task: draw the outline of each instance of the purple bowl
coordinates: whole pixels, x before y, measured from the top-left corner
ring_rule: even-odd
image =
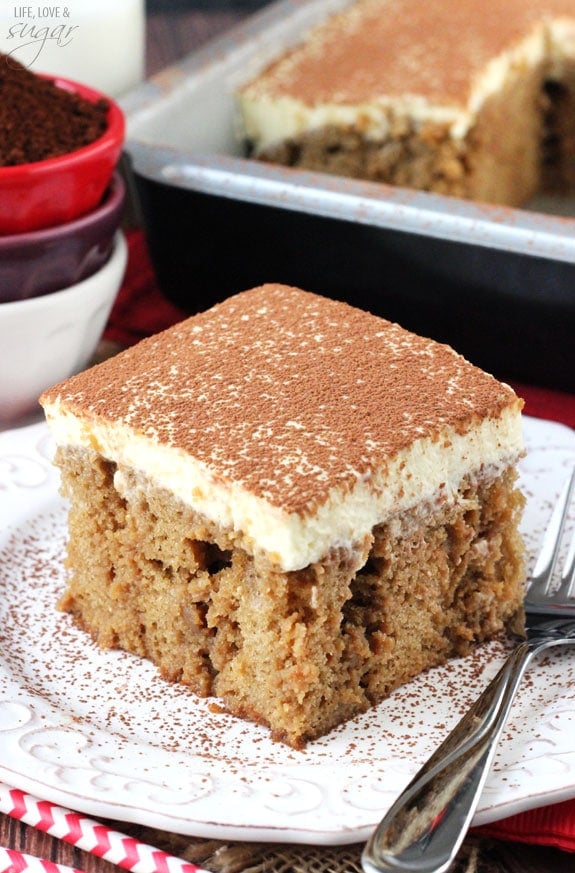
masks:
[[[111,182],[99,206],[81,217],[70,222],[45,229],[0,237],[0,303],[21,300],[54,292],[78,283],[92,275],[105,264],[111,255],[115,234],[121,224],[126,196],[125,184],[119,172],[115,172]]]

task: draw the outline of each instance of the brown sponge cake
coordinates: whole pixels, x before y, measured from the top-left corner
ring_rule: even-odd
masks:
[[[70,577],[61,605],[104,647],[119,647],[152,660],[167,679],[187,683],[197,694],[218,696],[231,712],[267,725],[275,737],[297,747],[377,703],[402,682],[500,632],[515,617],[522,600],[523,562],[518,526],[522,500],[514,487],[516,463],[522,452],[520,402],[514,392],[446,347],[340,302],[281,285],[266,285],[237,295],[49,390],[41,399],[56,442],[64,492],[70,500],[68,561]]]
[[[357,0],[316,29],[240,89],[238,95],[243,131],[255,157],[288,165],[463,197],[512,205],[522,204],[542,187],[555,188],[575,183],[575,8],[571,0],[367,0]]]

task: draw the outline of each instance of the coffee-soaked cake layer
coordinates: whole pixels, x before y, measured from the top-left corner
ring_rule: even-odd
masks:
[[[155,662],[164,678],[189,685],[199,695],[216,695],[232,713],[269,726],[274,737],[297,747],[382,700],[393,688],[453,655],[465,655],[473,645],[501,631],[513,618],[521,603],[521,545],[516,529],[522,501],[514,491],[512,472],[496,480],[462,481],[455,502],[420,505],[374,528],[373,535],[347,549],[333,548],[322,561],[288,573],[236,546],[229,530],[222,529],[137,472],[118,470],[115,464],[86,449],[59,449],[65,492],[71,500],[69,561],[74,573],[61,605],[104,647],[119,647]],[[121,473],[121,490],[113,483]]]
[[[564,128],[569,116],[567,111],[548,113],[548,89],[559,86],[572,95],[575,66],[575,11],[570,0],[488,0],[480,5],[470,0],[360,0],[312,31],[305,39],[239,90],[238,97],[245,137],[256,157],[289,165],[482,200],[519,205],[546,183],[550,140],[562,139],[561,147],[554,150],[555,172],[565,176],[564,163],[574,160]]]
[[[279,285],[266,285],[238,295],[47,391],[42,399],[58,448],[64,491],[70,500],[69,584],[61,604],[104,646],[119,646],[154,661],[166,677],[223,699],[230,711],[268,725],[274,735],[296,747],[372,704],[416,673],[502,630],[519,609],[522,593],[521,545],[517,530],[521,500],[513,487],[515,465],[522,452],[520,402],[514,392],[446,347],[342,303]]]

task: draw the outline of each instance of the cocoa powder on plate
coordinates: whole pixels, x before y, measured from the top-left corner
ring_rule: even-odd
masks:
[[[7,55],[0,53],[0,166],[10,166],[39,161],[69,153],[94,141],[104,133],[107,123],[108,100],[102,99],[92,102],[55,84],[54,80],[40,77]]]

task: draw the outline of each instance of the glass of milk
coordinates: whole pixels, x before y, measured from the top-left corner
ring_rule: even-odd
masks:
[[[145,73],[145,0],[71,0],[67,3],[46,3],[33,1],[22,4],[0,0],[0,51],[15,58],[19,62],[34,72],[69,78],[102,91],[112,97],[118,97],[143,80]]]

